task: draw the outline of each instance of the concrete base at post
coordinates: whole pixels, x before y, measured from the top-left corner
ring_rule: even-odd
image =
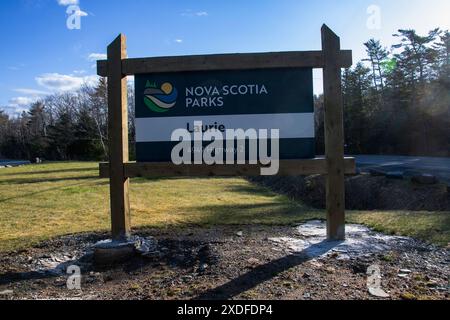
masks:
[[[129,259],[136,255],[136,244],[135,240],[130,239],[130,240],[117,241],[109,240],[101,241],[94,245],[94,264],[97,266],[104,266],[111,265],[124,262]]]

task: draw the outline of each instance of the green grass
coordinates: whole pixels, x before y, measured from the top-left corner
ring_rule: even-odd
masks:
[[[25,248],[44,240],[61,235],[92,231],[108,231],[110,227],[108,180],[98,178],[98,164],[70,162],[27,166],[16,168],[0,169],[0,251],[9,251]],[[206,226],[216,224],[254,224],[277,225],[296,223],[315,218],[324,219],[324,212],[312,209],[299,202],[294,202],[283,196],[275,194],[264,188],[252,184],[244,179],[236,178],[200,178],[196,179],[133,179],[131,185],[132,228],[147,227],[158,227],[163,228],[175,226],[197,225]],[[446,246],[450,239],[450,213],[394,212],[349,212],[347,216],[348,222],[365,224],[385,232],[412,236]]]

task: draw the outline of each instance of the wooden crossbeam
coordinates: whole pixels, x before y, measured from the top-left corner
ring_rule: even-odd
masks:
[[[128,178],[139,177],[147,177],[151,178],[158,177],[201,177],[224,176],[260,176],[261,165],[195,165],[176,165],[172,163],[144,163],[128,162],[123,165],[124,176]],[[317,174],[327,174],[327,163],[325,158],[317,158],[316,159],[294,160],[280,160],[280,169],[278,175],[283,176],[308,175]],[[355,158],[345,158],[344,163],[344,170],[345,174],[355,174],[356,171]],[[101,178],[107,178],[110,176],[109,163],[101,163],[99,169]]]
[[[325,65],[325,58],[322,51],[295,51],[291,52],[255,53],[233,54],[199,55],[166,57],[122,59],[122,71],[124,75],[129,75],[164,72],[206,71],[221,70],[234,70],[280,68],[291,68],[300,67],[323,68]],[[337,65],[343,68],[349,68],[352,64],[352,52],[349,50],[341,50],[337,56]],[[97,63],[97,74],[105,78],[108,74],[108,64],[107,60],[99,60]]]

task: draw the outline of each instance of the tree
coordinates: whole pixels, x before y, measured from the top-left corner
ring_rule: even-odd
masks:
[[[30,158],[33,159],[37,157],[41,158],[45,157],[46,149],[48,148],[47,133],[46,116],[44,110],[44,106],[42,102],[37,102],[32,104],[28,113],[28,121],[27,125],[28,129],[27,133],[28,135],[27,140],[29,147]]]
[[[343,76],[343,92],[344,110],[345,116],[344,121],[345,129],[345,138],[347,149],[346,151],[350,153],[362,153],[364,149],[363,143],[365,139],[368,119],[370,116],[370,106],[369,101],[371,85],[370,70],[361,63],[358,63],[354,69],[346,69]]]
[[[322,94],[318,96],[314,94],[315,128],[316,151],[316,153],[321,155],[325,154],[325,145],[324,122],[324,95]]]
[[[384,90],[384,83],[383,66],[389,54],[385,48],[383,48],[379,41],[371,38],[368,42],[364,43],[369,58],[362,61],[370,61],[372,68],[372,76],[374,85],[377,92],[379,86],[382,93]]]
[[[96,124],[93,118],[90,114],[88,109],[83,109],[79,111],[77,116],[77,120],[73,128],[74,134],[74,139],[69,146],[69,154],[73,157],[78,160],[104,160],[103,156],[103,152],[101,144],[97,136],[97,131]]]
[[[129,144],[130,158],[131,160],[135,160],[136,152],[136,138],[135,117],[135,94],[134,89],[133,87],[129,85],[128,88],[128,118],[129,140]]]
[[[0,108],[0,159],[2,156],[2,150],[4,145],[6,141],[6,137],[8,133],[9,120],[9,116],[2,110]]]
[[[73,157],[69,152],[71,146],[75,139],[74,133],[75,133],[73,121],[69,113],[62,113],[56,121],[55,124],[49,127],[49,137],[51,141],[51,146],[49,151],[52,155],[58,159],[65,160],[69,160]]]
[[[427,36],[421,36],[417,34],[415,30],[410,29],[406,30],[400,29],[398,34],[394,34],[394,37],[401,38],[400,43],[393,46],[394,49],[403,49],[403,52],[395,56],[404,63],[403,65],[412,77],[414,83],[416,78],[422,85],[431,75],[431,66],[437,57],[437,51],[432,46],[432,44],[440,33],[439,27],[435,29],[430,31]]]
[[[438,57],[437,61],[438,61],[437,67],[440,79],[450,85],[450,32],[446,29],[440,37],[440,42],[436,43],[435,48],[438,53]]]
[[[96,133],[97,138],[99,141],[103,151],[103,158],[107,160],[108,154],[107,144],[108,134],[108,112],[107,89],[107,83],[106,78],[101,77],[96,87],[90,87],[86,86],[82,88],[87,96],[89,101],[89,109],[90,115],[95,123]]]

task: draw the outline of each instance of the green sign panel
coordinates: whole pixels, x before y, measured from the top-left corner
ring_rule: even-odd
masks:
[[[313,85],[311,68],[285,68],[281,69],[270,69],[227,71],[212,71],[135,75],[136,115],[136,150],[137,162],[171,161],[171,149],[179,142],[170,141],[172,132],[177,129],[186,129],[190,132],[194,132],[194,122],[201,121],[204,129],[215,129],[223,132],[228,129],[279,129],[280,137],[280,159],[315,158]]]

